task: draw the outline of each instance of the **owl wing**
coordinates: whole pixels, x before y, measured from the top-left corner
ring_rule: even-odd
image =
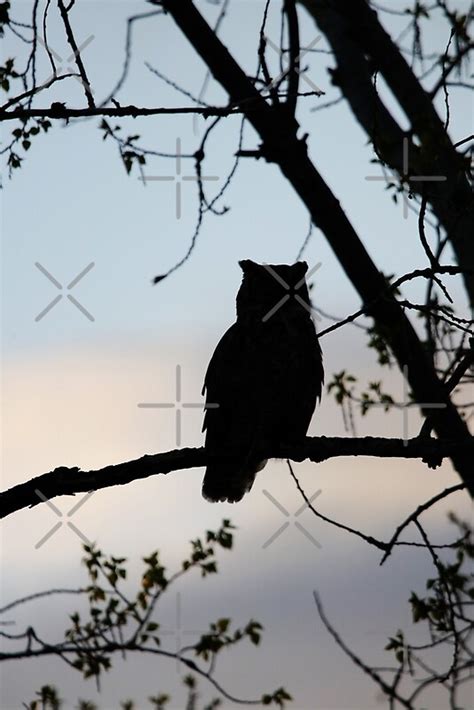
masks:
[[[206,393],[206,410],[203,427],[206,431],[205,449],[212,455],[225,458],[209,462],[203,482],[203,495],[207,500],[237,502],[252,487],[256,472],[266,464],[256,452],[262,426],[259,420],[262,414],[260,393],[261,383],[258,347],[247,328],[236,322],[224,335],[218,344],[209,364],[203,389]]]
[[[237,501],[250,489],[257,471],[263,467],[261,448],[304,438],[317,400],[321,393],[323,374],[320,348],[312,322],[300,324],[290,333],[277,322],[270,327],[253,327],[237,321],[224,335],[218,344],[209,364],[203,389],[206,393],[206,409],[203,427],[206,432],[205,448],[212,456],[226,457],[225,461],[209,462],[204,480],[203,495],[209,500]]]
[[[241,452],[250,446],[254,438],[254,425],[259,413],[256,407],[258,403],[258,350],[252,342],[246,329],[236,322],[226,332],[219,342],[211,359],[206,373],[203,390],[206,394],[206,409],[202,431],[206,430],[206,447],[212,449],[221,449],[230,446]]]
[[[292,367],[287,366],[290,389],[287,393],[290,403],[291,419],[287,424],[286,429],[290,435],[290,439],[298,439],[305,436],[317,402],[321,397],[324,380],[324,372],[320,344],[312,321],[308,320],[300,330],[300,335],[298,339],[298,345],[293,346],[293,357],[289,358]]]

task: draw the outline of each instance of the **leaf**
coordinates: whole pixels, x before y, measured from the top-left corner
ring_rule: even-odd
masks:
[[[217,629],[220,633],[224,633],[226,632],[228,628],[230,623],[230,619],[228,618],[221,618],[216,622]]]

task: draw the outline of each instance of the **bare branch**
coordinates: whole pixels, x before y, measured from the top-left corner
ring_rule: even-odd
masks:
[[[65,6],[63,0],[57,0],[58,6],[64,25],[68,41],[73,51],[73,55],[82,81],[81,81],[88,104],[89,108],[95,108],[95,103],[92,95],[92,91],[80,53],[80,49],[78,47],[69,21],[68,10]]]
[[[198,114],[204,117],[213,116],[226,116],[244,112],[237,108],[228,106],[222,107],[152,107],[138,107],[133,105],[119,106],[112,108],[83,108],[75,109],[64,107],[59,111],[54,104],[53,107],[38,109],[16,109],[10,111],[0,110],[0,122],[17,119],[36,118],[40,117],[56,119],[86,118],[95,116],[126,117],[152,116],[162,114]],[[33,92],[27,92],[26,96]],[[7,103],[11,104],[12,99]]]
[[[419,515],[431,507],[440,500],[450,495],[454,492],[461,490],[465,487],[461,484],[459,484],[448,488],[434,496],[424,503],[420,505],[398,526],[389,543],[388,542],[388,547],[380,563],[382,565],[390,555],[394,545],[403,530],[412,522],[416,521]]]
[[[413,709],[412,704],[404,698],[398,694],[394,688],[384,681],[382,677],[372,668],[363,662],[346,644],[341,637],[332,626],[326,616],[322,604],[316,591],[313,594],[318,613],[325,627],[337,644],[352,661],[368,675],[372,678],[388,697],[396,699],[402,706],[411,710]]]
[[[286,15],[288,26],[289,50],[288,87],[288,92],[287,107],[293,116],[296,109],[299,81],[300,63],[300,44],[298,18],[296,7],[296,0],[285,0],[284,5],[284,11]]]
[[[0,517],[4,517],[16,511],[39,504],[54,497],[92,491],[116,485],[122,485],[157,474],[166,474],[173,471],[206,466],[210,458],[204,448],[185,448],[157,454],[147,454],[137,459],[105,467],[97,470],[83,471],[76,467],[59,467],[16,486],[0,494]],[[284,458],[299,462],[309,459],[314,462],[320,462],[336,456],[373,456],[383,458],[420,458],[426,461],[440,463],[444,457],[450,457],[455,454],[474,457],[474,436],[460,442],[425,438],[418,438],[407,440],[370,437],[361,438],[337,437],[307,437],[300,446],[282,446],[279,451],[262,451],[262,458]],[[456,490],[460,490],[465,486],[460,483]]]

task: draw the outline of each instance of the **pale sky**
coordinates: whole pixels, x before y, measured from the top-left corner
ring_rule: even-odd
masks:
[[[181,269],[155,287],[150,281],[182,258],[189,245],[197,214],[196,187],[191,181],[182,183],[182,217],[177,219],[173,183],[153,181],[144,186],[135,170],[128,177],[110,138],[104,142],[96,120],[56,124],[47,135],[35,137],[21,169],[5,182],[2,197],[3,488],[9,487],[62,464],[90,469],[176,447],[173,412],[138,408],[140,402],[173,401],[176,365],[182,367],[183,399],[198,403],[206,366],[219,338],[234,320],[236,294],[241,278],[238,259],[292,263],[306,235],[309,217],[275,166],[243,159],[221,206],[231,207],[223,217],[207,215],[193,255]],[[252,491],[238,506],[207,504],[200,496],[202,469],[178,472],[96,492],[76,513],[73,520],[84,535],[109,553],[129,556],[132,570],[140,570],[140,558],[158,547],[172,566],[186,555],[188,542],[228,516],[237,526],[235,551],[221,555],[221,574],[208,580],[188,579],[165,597],[157,617],[164,628],[174,629],[178,597],[182,608],[182,631],[202,630],[222,615],[244,624],[253,616],[266,626],[262,647],[228,652],[216,676],[234,694],[253,698],[284,684],[294,697],[293,708],[345,710],[383,706],[375,686],[343,656],[318,619],[311,592],[318,589],[329,617],[357,653],[374,663],[388,662],[382,651],[388,636],[401,627],[410,628],[408,597],[433,572],[429,556],[420,550],[397,551],[382,569],[377,551],[314,518],[308,510],[294,517],[302,502],[283,461],[272,462],[262,471]],[[382,174],[370,161],[373,153],[344,103],[317,113],[310,109],[337,96],[326,71],[327,55],[315,53],[307,57],[309,78],[327,93],[322,99],[303,98],[298,116],[303,130],[310,132],[310,154],[356,228],[380,269],[398,275],[426,263],[417,238],[417,217],[393,203],[382,182],[367,182],[365,176]],[[325,514],[385,540],[415,506],[458,479],[447,463],[435,473],[419,462],[335,459],[319,465],[304,463],[295,468],[309,496],[321,490],[314,504]],[[38,549],[34,548],[59,518],[44,505],[14,514],[3,523],[3,602],[50,587],[73,587],[84,583],[79,538],[65,525]],[[19,708],[43,682],[55,683],[71,709],[78,697],[97,699],[101,708],[117,708],[119,699],[135,698],[140,709],[151,693],[170,692],[176,709],[183,704],[176,664],[133,659],[117,666],[104,680],[101,695],[65,666],[51,661],[12,663],[4,672],[1,708]],[[169,18],[157,17],[135,26],[130,77],[116,97],[122,104],[184,106],[190,102],[145,69],[146,61],[193,94],[198,94],[206,72],[204,66]],[[144,2],[113,2],[79,1],[71,15],[79,44],[94,36],[82,53],[98,103],[116,82],[122,67],[126,16],[152,8]],[[361,305],[319,230],[315,230],[304,256],[311,267],[320,262],[311,297],[324,311],[343,317]],[[180,138],[183,154],[197,149],[205,124],[186,115],[121,121],[123,135],[139,134],[151,150],[173,153]],[[359,329],[347,327],[322,339],[327,376],[346,368],[365,382],[383,376]],[[220,36],[249,73],[254,72],[262,1],[233,0]],[[220,178],[205,185],[211,196],[220,188],[233,162],[240,122],[234,118],[221,122],[208,145],[203,174]],[[48,638],[60,637],[75,601],[32,605],[14,616],[16,630],[35,623]],[[357,435],[403,436],[401,411],[384,416],[378,409],[357,422]],[[326,393],[312,421],[310,435],[346,436],[340,412]],[[450,127],[455,142],[471,131],[472,105],[463,91],[453,94]],[[452,538],[444,517],[449,508],[467,514],[468,504],[461,493],[426,518],[437,542]],[[59,99],[74,107],[85,104],[80,84],[71,79],[37,99],[38,108]],[[201,445],[201,411],[190,409],[183,414],[182,446]],[[177,177],[174,158],[149,158],[144,175]],[[49,42],[59,56],[68,57],[70,52],[52,6]],[[39,319],[47,305],[89,265],[89,272],[69,290],[80,307],[64,297]],[[403,385],[399,372],[385,373],[387,389],[401,398]],[[446,26],[433,21],[429,43],[445,47]],[[310,44],[319,32],[302,13],[302,45]],[[267,34],[277,42],[279,3],[272,3]],[[204,100],[224,104],[224,93],[211,82]],[[218,6],[201,0],[197,5],[209,19],[217,17]],[[408,434],[415,436],[422,420],[410,409]],[[4,57],[18,53],[19,44],[5,37]],[[256,135],[246,127],[243,147],[256,148]],[[390,16],[387,26],[395,36],[403,27],[398,18]],[[32,3],[19,0],[18,19],[26,18]],[[66,514],[76,501],[64,498],[54,502]],[[424,288],[413,284],[404,293],[421,299]],[[38,64],[38,76],[49,77],[45,55]],[[293,524],[297,520],[320,545],[320,549]],[[265,545],[287,519],[291,524],[269,545]],[[466,307],[456,283],[449,282],[452,294]],[[204,700],[213,697],[212,687],[200,683]],[[182,160],[182,175],[192,174],[192,161]],[[268,497],[267,492],[289,512],[288,519]],[[403,8],[406,3],[393,0],[389,7]],[[319,330],[332,322],[323,318]]]

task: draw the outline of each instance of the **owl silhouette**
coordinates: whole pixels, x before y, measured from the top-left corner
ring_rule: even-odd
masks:
[[[236,300],[237,319],[220,340],[210,361],[205,378],[203,390],[206,394],[206,409],[203,428],[206,432],[205,447],[211,458],[206,469],[202,489],[203,497],[212,502],[222,501],[237,502],[251,489],[257,472],[267,464],[261,452],[276,450],[277,445],[296,443],[304,439],[317,401],[321,394],[324,377],[321,350],[310,311],[309,296],[305,277],[308,267],[304,261],[290,265],[261,265],[248,260],[239,261],[244,276]]]

